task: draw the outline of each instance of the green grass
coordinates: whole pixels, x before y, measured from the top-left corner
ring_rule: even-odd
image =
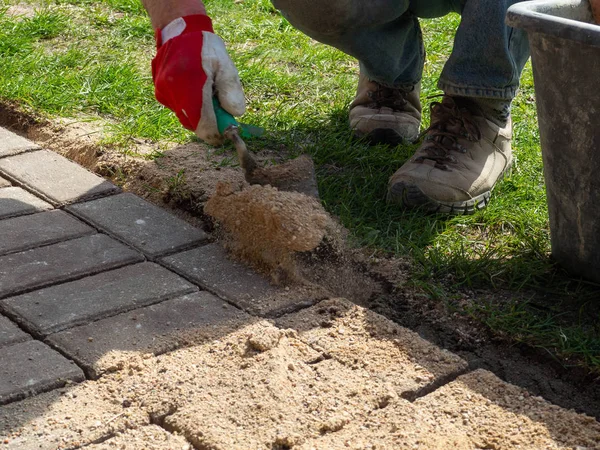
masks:
[[[239,70],[248,100],[248,112],[244,120],[268,129],[266,137],[251,144],[253,148],[284,146],[294,154],[309,152],[317,163],[321,195],[324,205],[351,230],[354,245],[375,247],[392,255],[409,256],[414,260],[411,284],[426,295],[480,321],[513,340],[546,348],[568,364],[581,364],[600,372],[600,287],[571,278],[551,263],[548,224],[531,68],[528,64],[522,78],[522,88],[514,103],[515,150],[519,163],[511,176],[497,186],[489,209],[468,217],[425,216],[386,205],[384,199],[388,177],[413,153],[414,147],[369,146],[352,140],[347,124],[347,109],[356,89],[357,62],[343,53],[315,42],[293,29],[273,8],[268,0],[246,0],[240,4],[229,0],[207,0],[207,7]],[[35,10],[32,17],[17,17],[0,12],[0,100],[18,103],[24,110],[47,116],[98,118],[110,126],[106,141],[127,151],[129,137],[180,143],[194,138],[178,124],[175,116],[154,101],[149,64],[154,52],[153,30],[138,0],[74,0],[30,1]],[[460,18],[452,15],[440,19],[423,21],[428,57],[424,74],[422,100],[427,105],[427,97],[437,94],[436,81],[452,46],[452,37]],[[464,290],[477,289],[482,295],[468,302],[457,301]],[[185,174],[171,181],[180,187]],[[7,0],[7,6],[19,3],[15,0]]]

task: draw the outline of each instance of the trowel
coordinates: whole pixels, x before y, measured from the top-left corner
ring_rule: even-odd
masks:
[[[315,198],[319,197],[313,160],[309,156],[304,155],[279,165],[267,167],[260,167],[246,146],[244,139],[260,136],[264,133],[263,129],[249,125],[241,124],[230,114],[222,108],[217,98],[213,97],[214,108],[219,132],[227,139],[232,141],[236,149],[238,159],[246,180],[249,184],[268,185],[275,187],[280,190],[298,192]]]

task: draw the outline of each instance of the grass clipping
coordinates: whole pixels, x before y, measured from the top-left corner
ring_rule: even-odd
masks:
[[[205,212],[219,222],[225,231],[226,247],[238,258],[259,270],[270,274],[276,283],[283,283],[287,281],[298,281],[298,276],[293,256],[296,252],[304,252],[314,250],[321,243],[332,221],[319,202],[314,198],[295,192],[280,191],[276,187],[255,185],[236,192],[228,183],[218,183],[215,195],[211,197],[205,205]]]

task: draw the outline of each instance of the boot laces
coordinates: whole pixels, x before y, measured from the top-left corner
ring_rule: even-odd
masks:
[[[459,142],[460,138],[473,142],[481,140],[481,131],[473,119],[471,111],[466,107],[459,107],[452,98],[445,96],[441,102],[433,102],[430,107],[431,115],[431,126],[420,135],[425,137],[426,142],[422,147],[422,151],[426,154],[417,157],[414,161],[420,163],[429,160],[435,161],[435,167],[442,170],[450,170],[448,164],[457,163],[458,159],[454,156],[452,152],[467,153],[468,149]]]
[[[377,83],[377,89],[373,91],[369,91],[368,94],[369,98],[373,101],[373,106],[376,108],[381,108],[386,107],[396,111],[403,111],[407,101],[406,97],[412,90],[407,90],[400,88],[392,88],[380,85],[381,84]]]

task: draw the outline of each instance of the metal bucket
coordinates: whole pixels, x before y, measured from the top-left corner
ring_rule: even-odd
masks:
[[[552,254],[557,261],[573,274],[600,283],[600,26],[594,24],[588,0],[542,0],[514,4],[508,11],[507,22],[509,26],[527,30],[531,51],[550,223]]]

